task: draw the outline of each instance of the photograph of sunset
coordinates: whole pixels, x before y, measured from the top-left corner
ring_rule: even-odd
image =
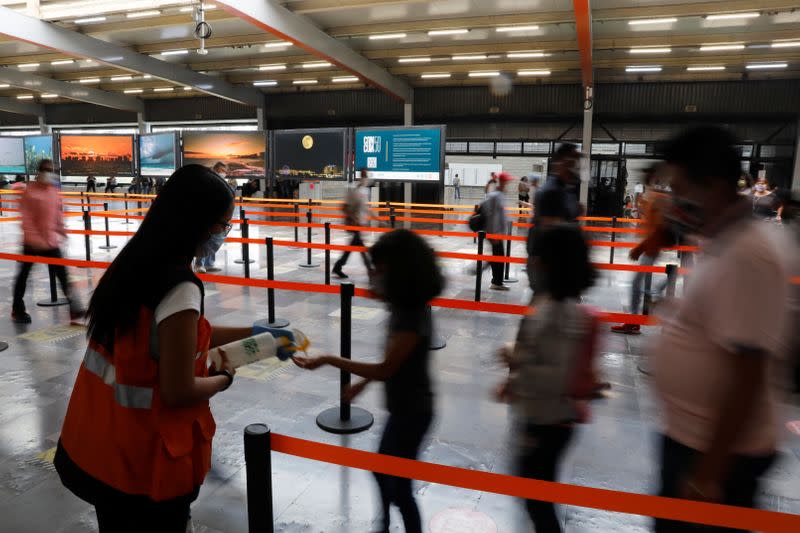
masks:
[[[184,132],[183,137],[183,164],[199,164],[204,166],[211,167],[218,162],[224,162],[228,167],[228,177],[238,178],[264,177],[266,164],[266,140],[264,132],[219,133],[196,132]]]
[[[92,174],[103,176],[107,176],[112,173],[119,175],[133,175],[133,135],[61,135],[60,140],[60,148],[61,170],[62,175],[81,176]]]

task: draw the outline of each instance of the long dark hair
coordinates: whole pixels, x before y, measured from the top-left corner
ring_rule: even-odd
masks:
[[[444,288],[445,283],[436,259],[435,252],[422,237],[408,230],[396,230],[381,236],[369,250],[375,265],[385,267],[385,299],[393,307],[416,307],[425,305],[428,301],[438,296]]]
[[[118,255],[101,279],[90,301],[88,331],[89,337],[107,346],[112,344],[115,332],[129,330],[135,328],[141,306],[156,303],[152,301],[154,289],[173,277],[176,272],[191,272],[191,263],[199,246],[209,238],[209,230],[222,219],[232,206],[234,197],[226,183],[217,175],[206,167],[192,164],[180,168],[170,177],[153,203],[139,229]]]
[[[570,224],[557,224],[544,230],[537,239],[538,260],[545,269],[541,286],[554,300],[559,301],[569,298],[577,298],[587,289],[593,285],[596,276],[596,272],[589,259],[589,248],[580,229]]]

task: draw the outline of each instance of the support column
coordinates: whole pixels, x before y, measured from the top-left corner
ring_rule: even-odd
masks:
[[[584,156],[581,160],[581,169],[580,173],[581,183],[579,201],[588,209],[588,196],[591,173],[591,159],[592,137],[593,113],[593,86],[585,87],[583,123],[582,150]]]
[[[47,134],[51,133],[51,128],[47,125],[45,121],[45,117],[39,115],[38,120],[40,131],[43,134]]]
[[[409,126],[413,125],[413,100],[405,103],[403,108],[404,112],[404,125]],[[412,183],[404,183],[404,203],[411,203],[412,199]],[[407,221],[403,223],[405,229],[410,229],[411,223]]]
[[[137,117],[139,133],[142,134],[151,133],[151,124],[145,121],[144,113],[137,113]]]
[[[258,130],[263,131],[267,130],[267,124],[265,110],[264,106],[256,108],[257,116],[257,120]]]
[[[800,119],[798,119],[796,131],[797,140],[796,142],[794,158],[794,166],[792,184],[792,191],[800,191]]]
[[[277,186],[277,183],[273,183],[274,177],[268,174],[261,182],[261,190],[264,197],[272,197],[273,193],[273,189]],[[256,107],[257,121],[257,130],[266,132],[267,128],[267,124],[265,110],[266,110],[264,106]]]

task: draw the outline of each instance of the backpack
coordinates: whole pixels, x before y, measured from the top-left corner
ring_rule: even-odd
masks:
[[[482,205],[476,205],[473,213],[468,220],[468,225],[471,231],[476,232],[485,230],[486,226],[487,219],[486,215],[485,210]]]

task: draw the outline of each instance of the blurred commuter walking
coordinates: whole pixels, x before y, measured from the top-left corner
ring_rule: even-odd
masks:
[[[444,281],[433,250],[421,237],[408,230],[396,230],[381,237],[370,250],[375,267],[370,279],[370,289],[378,297],[386,302],[390,313],[389,326],[383,360],[375,363],[349,360],[337,356],[295,357],[295,362],[300,367],[312,370],[324,365],[331,365],[365,378],[345,393],[351,399],[361,393],[370,381],[385,381],[386,405],[390,415],[385,427],[378,453],[410,459],[417,459],[424,436],[432,422],[434,410],[433,393],[429,368],[429,348],[434,327],[428,302],[443,291]],[[394,504],[400,509],[406,533],[422,533],[423,529],[419,511],[413,495],[412,480],[375,473],[380,492],[382,507],[382,522],[376,531],[387,533],[390,529],[390,505]]]
[[[521,321],[515,345],[511,348],[502,350],[500,355],[509,368],[509,377],[498,390],[498,399],[509,402],[514,406],[516,428],[514,432],[519,476],[555,482],[558,467],[573,434],[573,424],[588,420],[587,400],[593,395],[596,385],[593,366],[597,320],[587,308],[580,305],[580,295],[593,284],[595,273],[589,259],[589,249],[578,227],[559,223],[543,231],[539,240],[540,252],[533,265],[540,282],[536,313],[525,316]],[[527,499],[526,506],[537,533],[559,533],[561,529],[552,503]]]
[[[772,226],[753,220],[751,202],[736,193],[741,170],[739,157],[730,134],[720,128],[706,127],[689,130],[669,143],[665,151],[665,176],[669,176],[675,204],[671,219],[686,233],[696,232],[708,238],[703,255],[695,267],[676,311],[665,319],[663,331],[654,349],[656,383],[664,414],[661,460],[661,495],[753,507],[761,478],[775,459],[778,441],[777,386],[771,375],[785,355],[789,331],[790,263],[795,260],[794,245]],[[729,531],[657,519],[656,532]]]
[[[353,188],[348,189],[343,207],[345,218],[345,225],[353,227],[361,227],[369,224],[369,202],[370,194],[369,187],[370,183],[367,171],[362,169],[358,184]],[[349,278],[342,270],[349,258],[351,251],[344,251],[332,268],[332,273],[341,279]],[[360,230],[348,230],[351,236],[350,246],[365,246]],[[368,253],[362,251],[361,255],[365,266],[369,273],[372,269],[372,264]]]
[[[485,213],[486,219],[485,232],[490,235],[506,235],[509,228],[510,221],[505,208],[505,193],[507,184],[514,179],[509,173],[501,172],[497,177],[496,189],[489,193],[481,206],[481,210]],[[492,276],[490,289],[500,291],[508,291],[509,289],[504,283],[504,275],[505,263],[499,262],[491,262]],[[490,238],[491,251],[493,256],[501,257],[505,255],[504,244],[503,240]]]

